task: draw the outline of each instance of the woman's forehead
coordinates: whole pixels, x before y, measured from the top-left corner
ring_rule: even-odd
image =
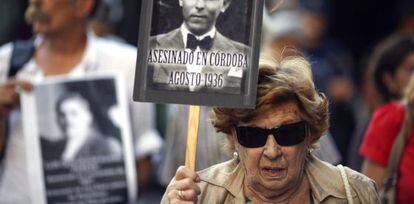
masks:
[[[264,128],[272,128],[277,127],[284,124],[287,124],[300,121],[301,119],[299,112],[299,109],[296,102],[292,101],[288,101],[288,102],[281,103],[276,105],[269,105],[269,107],[262,109],[263,111],[256,117],[251,121],[244,125]]]

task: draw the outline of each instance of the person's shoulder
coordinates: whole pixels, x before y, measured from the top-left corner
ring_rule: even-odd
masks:
[[[136,52],[136,47],[123,42],[107,39],[95,36],[94,38],[93,38],[95,42],[94,42],[98,48],[106,48],[110,50],[104,50],[102,51],[113,52],[121,51],[124,52]]]
[[[152,45],[156,44],[161,45],[168,43],[172,43],[173,40],[178,40],[176,39],[180,37],[180,29],[178,28],[175,29],[170,31],[169,32],[156,35],[150,37],[150,44]]]
[[[217,40],[222,46],[228,48],[225,50],[233,49],[239,52],[244,52],[250,48],[248,46],[244,44],[231,39],[225,36],[219,32],[217,32]]]
[[[234,160],[228,160],[230,161],[223,162],[212,166],[198,172],[197,172],[200,176],[201,179],[206,182],[214,184],[219,186],[223,186],[226,181],[230,178],[232,174],[234,174],[237,167],[238,167],[238,163]]]
[[[96,51],[104,55],[111,57],[125,58],[134,57],[135,59],[137,50],[136,47],[122,42],[106,39],[98,37],[94,37],[93,39]]]
[[[375,125],[375,127],[387,128],[388,127],[395,127],[398,129],[401,125],[404,118],[404,105],[400,102],[392,102],[390,103],[384,104],[374,111],[371,122],[371,124]]]
[[[359,200],[361,200],[363,204],[364,203],[377,203],[379,202],[376,184],[373,180],[361,173],[347,167],[344,167],[350,185],[353,192],[354,191],[358,196]]]
[[[389,114],[402,114],[400,113],[404,112],[404,105],[402,103],[398,102],[389,102],[391,103],[387,103],[377,108],[374,112],[374,114],[382,115]]]
[[[354,189],[357,189],[362,190],[360,189],[372,188],[369,190],[372,190],[376,192],[376,185],[374,181],[365,175],[348,167],[344,167],[346,174],[351,185]]]
[[[375,182],[366,176],[345,166],[345,175],[342,175],[341,168],[320,160],[313,156],[312,156],[307,159],[306,172],[312,189],[316,194],[330,196],[335,197],[341,199],[346,199],[346,191],[344,182],[346,182],[342,176],[346,176],[347,179],[351,188],[351,194],[354,200],[357,196],[359,200],[371,201],[377,199],[377,193],[376,189]],[[373,203],[371,202],[362,202],[365,203]]]
[[[201,190],[201,194],[198,199],[203,203],[243,203],[244,198],[243,191],[241,187],[239,187],[243,185],[244,173],[241,169],[241,166],[239,161],[234,159],[229,161],[223,162],[198,172],[201,179],[201,181],[198,185]]]

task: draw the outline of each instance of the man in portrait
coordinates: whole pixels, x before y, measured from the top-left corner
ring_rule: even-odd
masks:
[[[243,44],[230,39],[219,32],[216,27],[218,17],[228,9],[232,0],[179,0],[179,4],[182,9],[183,22],[181,26],[167,33],[154,36],[150,38],[150,49],[148,55],[148,63],[149,67],[148,78],[152,80],[150,85],[155,88],[167,90],[177,90],[182,91],[215,93],[240,94],[242,89],[242,83],[248,64],[249,48]]]

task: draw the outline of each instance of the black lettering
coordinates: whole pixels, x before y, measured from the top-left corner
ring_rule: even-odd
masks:
[[[225,53],[221,53],[220,58],[220,66],[225,66],[225,62],[226,54]]]
[[[186,82],[185,76],[186,78],[185,72],[180,72],[180,85],[188,85],[184,82]]]
[[[217,55],[218,57],[220,53],[216,53],[215,55],[214,66],[218,66],[220,62],[219,56],[218,58]]]
[[[170,75],[168,83],[169,85],[173,85],[174,83],[174,72],[171,72]]]
[[[162,53],[163,59],[161,60],[160,58],[160,62],[163,63],[168,63],[169,62],[169,58],[170,52],[169,50],[159,50],[163,52]]]
[[[175,86],[176,85],[180,83],[179,79],[180,81],[180,72],[175,72],[174,76],[175,74],[174,81]]]
[[[202,64],[203,66],[207,65],[207,57],[208,53],[206,52],[202,52]]]
[[[199,73],[197,73],[196,76],[196,85],[199,86],[200,86],[201,82],[201,76],[203,76]]]
[[[192,50],[189,55],[189,59],[188,63],[191,64],[193,64],[194,60],[194,53]]]
[[[237,54],[233,54],[232,57],[232,66],[234,67],[238,66],[238,57],[237,59],[238,55]]]
[[[210,54],[209,65],[212,66],[213,66],[214,61],[213,61],[215,53],[213,52],[211,53]]]
[[[148,54],[148,63],[153,63],[152,58],[152,50],[150,50]]]

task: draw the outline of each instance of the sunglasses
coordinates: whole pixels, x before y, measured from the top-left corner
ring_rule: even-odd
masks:
[[[306,124],[303,120],[299,122],[290,124],[283,125],[279,127],[271,129],[264,129],[256,127],[239,126],[235,128],[238,141],[241,145],[248,148],[252,148],[263,147],[266,143],[269,135],[273,135],[278,145],[283,146],[291,146],[296,145],[304,141],[305,138]]]

